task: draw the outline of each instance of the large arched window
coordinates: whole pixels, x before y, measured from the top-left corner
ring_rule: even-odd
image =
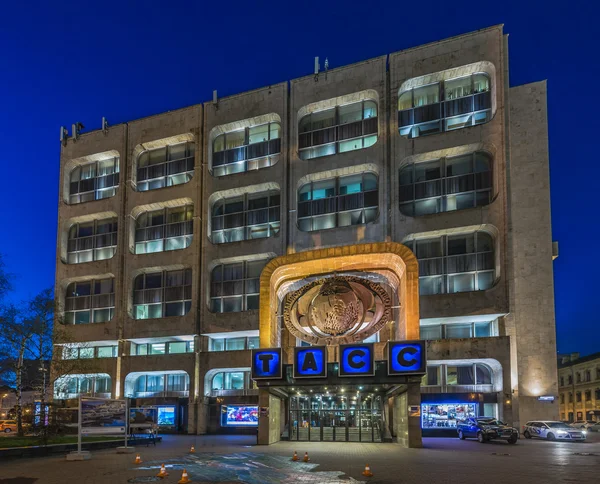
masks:
[[[236,312],[258,309],[259,297],[260,273],[269,259],[262,259],[258,260],[250,260],[218,265],[211,271],[210,308],[211,312],[217,313]]]
[[[474,232],[413,240],[405,243],[415,254],[419,262],[419,287],[421,295],[465,292],[490,289],[495,281],[495,270],[494,241],[491,235],[483,231]]]
[[[235,131],[224,133],[216,137],[213,142],[212,165],[212,174],[217,177],[269,167],[277,162],[281,151],[281,125],[277,121],[256,126],[248,127]]]
[[[183,142],[149,150],[143,152],[138,156],[137,165],[137,191],[146,191],[186,183],[190,181],[194,172],[194,158],[195,146],[194,142]]]
[[[76,324],[99,323],[110,321],[114,314],[115,303],[114,286],[114,278],[106,278],[97,280],[74,282],[68,285],[65,296],[65,324]]]
[[[400,135],[411,138],[453,130],[485,123],[491,120],[492,112],[491,84],[489,75],[483,73],[476,73],[470,75],[447,80],[403,91],[399,94],[398,103],[398,120]]]
[[[226,371],[224,372],[220,372],[215,374],[212,379],[211,390],[213,391],[228,390],[242,390],[250,388],[249,372],[245,371]]]
[[[111,218],[73,224],[70,228],[69,232],[67,246],[67,263],[71,264],[75,264],[99,260],[109,259],[113,257],[116,251],[117,243],[117,218]]]
[[[491,156],[484,152],[479,151],[474,153],[409,164],[402,168],[399,175],[400,181],[399,199],[401,212],[406,215],[417,216],[451,211],[487,205],[492,201],[492,168],[493,162]]]
[[[187,248],[191,243],[193,235],[193,206],[190,205],[175,207],[141,213],[136,220],[135,241],[135,254],[141,254],[183,249]]]
[[[378,180],[376,175],[371,172],[352,175],[311,182],[304,185],[298,191],[298,228],[303,231],[312,231],[344,226],[364,224],[375,221],[378,213]]]
[[[377,103],[373,100],[365,100],[355,103],[337,106],[330,109],[313,112],[304,116],[300,119],[298,145],[300,158],[304,160],[314,158],[366,148],[376,143],[378,136]]]
[[[191,307],[192,291],[192,269],[166,271],[143,274],[139,274],[134,281],[134,287],[133,300],[134,304],[133,313],[135,319],[141,319],[160,318],[174,316],[182,316],[188,313]]]
[[[216,244],[271,237],[277,234],[280,228],[280,195],[279,190],[259,193],[249,193],[236,197],[221,199],[212,204],[211,233],[211,241]]]
[[[76,204],[89,201],[97,200],[114,196],[119,183],[119,157],[112,157],[107,159],[84,164],[75,167],[70,173],[69,196],[69,204]]]

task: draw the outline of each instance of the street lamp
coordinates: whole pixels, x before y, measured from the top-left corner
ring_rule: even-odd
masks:
[[[7,392],[6,394],[3,394],[0,402],[0,408],[4,408],[4,399],[8,396]]]

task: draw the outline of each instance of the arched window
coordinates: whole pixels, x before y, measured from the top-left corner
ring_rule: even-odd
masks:
[[[97,200],[114,196],[119,183],[119,157],[114,157],[109,159],[83,164],[78,166],[73,169],[70,174],[69,195],[69,204],[76,204],[89,201]]]
[[[216,177],[270,167],[278,161],[281,150],[281,126],[277,121],[256,126],[248,127],[219,135],[214,139],[212,147],[212,174]]]
[[[419,287],[421,295],[465,292],[490,289],[495,279],[495,268],[494,241],[491,235],[483,231],[413,240],[405,243],[415,254],[419,262]]]
[[[135,254],[141,254],[183,249],[187,248],[191,243],[193,236],[193,205],[187,205],[185,206],[166,208],[140,214],[136,220],[135,243]]]
[[[218,200],[212,205],[211,234],[211,239],[214,244],[225,243],[271,237],[277,234],[280,228],[280,191],[271,191],[260,193],[248,193],[241,196]]]
[[[373,100],[365,100],[360,102],[338,106],[325,110],[313,112],[302,117],[299,123],[299,135],[298,142],[300,158],[304,160],[366,148],[376,143],[378,130],[377,103]]]
[[[143,274],[139,274],[134,281],[134,288],[133,299],[134,303],[133,314],[135,319],[141,319],[160,318],[174,316],[182,316],[188,313],[191,307],[192,269],[183,269],[185,270],[166,271]]]
[[[101,279],[89,281],[75,282],[68,285],[65,297],[65,324],[76,324],[99,323],[110,321],[114,314],[115,303],[114,286],[114,278]]]
[[[258,309],[259,305],[259,297],[260,273],[269,259],[261,259],[259,260],[250,260],[218,265],[211,271],[210,308],[211,312],[217,313],[236,312]]]
[[[401,92],[398,99],[398,120],[400,135],[411,138],[453,130],[485,123],[491,120],[492,110],[491,85],[489,76],[484,73],[477,73],[418,87]]]
[[[483,151],[469,154],[410,164],[403,167],[400,171],[400,189],[399,196],[401,212],[406,215],[417,216],[451,211],[487,205],[491,202],[493,181],[492,176],[492,168],[493,162],[491,156]]]
[[[211,389],[212,391],[227,390],[241,390],[249,388],[249,372],[241,371],[230,372],[224,371],[226,372],[220,372],[215,374],[212,379]]]
[[[195,146],[194,142],[184,142],[153,149],[142,152],[138,157],[137,164],[137,191],[146,191],[186,183],[190,181],[194,172],[194,158]]]
[[[298,190],[298,228],[302,231],[312,231],[344,226],[364,224],[375,221],[378,214],[378,180],[376,175],[372,173],[362,173],[360,174],[352,175],[311,182],[304,185]]]
[[[117,243],[117,218],[111,218],[81,223],[76,223],[71,226],[69,230],[67,249],[67,263],[71,264],[75,264],[99,260],[109,259],[113,257],[116,251]]]

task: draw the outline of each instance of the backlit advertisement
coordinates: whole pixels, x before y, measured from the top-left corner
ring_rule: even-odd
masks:
[[[236,427],[249,426],[258,426],[258,418],[259,414],[258,410],[258,406],[221,406],[221,422],[222,426]]]
[[[126,423],[126,404],[125,400],[96,399],[90,398],[81,398],[81,420],[82,434],[124,434]]]

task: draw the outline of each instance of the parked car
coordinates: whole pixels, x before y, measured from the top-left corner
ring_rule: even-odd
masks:
[[[461,440],[471,437],[476,437],[481,444],[492,440],[505,440],[510,444],[515,444],[519,437],[519,433],[517,429],[509,426],[500,421],[492,417],[479,417],[475,418],[468,418],[458,423],[457,428],[458,435]]]
[[[535,438],[540,438],[553,441],[558,440],[585,441],[586,437],[586,431],[582,429],[576,429],[566,423],[558,421],[530,421],[525,424],[523,433],[526,439]]]
[[[587,430],[594,426],[594,425],[598,423],[591,420],[579,420],[581,421],[576,421],[570,424],[571,427],[578,429],[582,429]]]
[[[14,420],[4,420],[0,425],[0,432],[9,433],[18,431],[17,430],[17,422]]]

